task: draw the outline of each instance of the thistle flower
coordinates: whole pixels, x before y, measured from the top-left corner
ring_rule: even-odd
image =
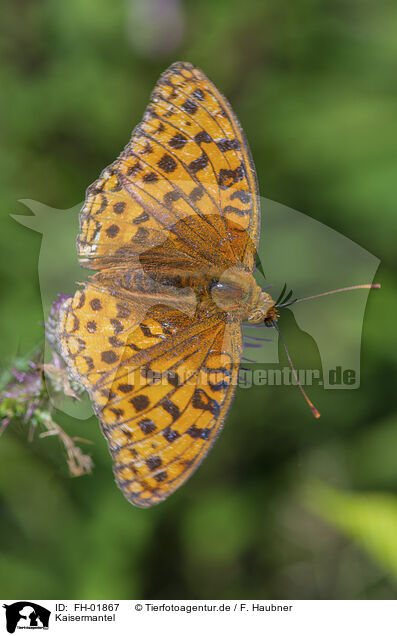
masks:
[[[52,418],[52,406],[49,393],[46,386],[46,380],[50,383],[53,393],[62,393],[69,396],[73,399],[78,399],[83,389],[70,379],[66,366],[56,350],[56,325],[61,305],[68,296],[59,293],[57,300],[53,302],[48,319],[45,325],[47,339],[52,348],[52,357],[49,363],[44,364],[42,348],[37,348],[29,360],[23,359],[16,362],[15,366],[11,368],[0,390],[0,436],[13,421],[29,425],[28,439],[32,440],[36,430],[41,430],[39,437],[57,436],[62,443],[67,456],[67,462],[72,476],[77,476],[91,472],[93,464],[90,456],[84,453],[75,443],[87,441],[79,438],[71,438]]]
[[[59,293],[56,300],[53,301],[51,307],[47,320],[44,324],[45,328],[45,332],[46,338],[52,349],[57,350],[56,329],[58,321],[60,310],[62,305],[64,301],[71,297],[71,295]]]
[[[2,392],[3,399],[0,404],[0,414],[2,417],[1,431],[2,433],[13,417],[21,418],[25,424],[31,419],[34,412],[39,409],[45,406],[45,399],[42,374],[36,360],[31,360],[26,363],[26,370],[20,370],[16,368],[11,368],[10,372],[12,376],[12,380],[7,384]]]

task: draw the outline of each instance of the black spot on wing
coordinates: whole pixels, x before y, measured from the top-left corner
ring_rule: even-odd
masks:
[[[108,351],[103,351],[101,354],[101,360],[107,364],[111,364],[115,363],[118,359],[118,357],[115,352],[111,350],[106,350]]]
[[[204,195],[204,191],[203,187],[199,186],[196,186],[191,192],[189,196],[189,197],[193,203],[199,200]]]
[[[236,208],[236,207],[228,205],[223,208],[223,213],[227,213],[225,214],[231,213],[235,214],[239,216],[245,216],[245,215],[250,213],[251,212],[251,208],[245,209]]]
[[[230,200],[237,198],[242,202],[244,203],[248,203],[251,201],[251,197],[250,193],[242,190],[235,190],[230,196]]]
[[[127,171],[127,175],[130,176],[136,176],[142,169],[142,164],[137,160],[133,165],[128,167]]]
[[[227,138],[216,142],[216,143],[218,147],[221,152],[225,152],[231,150],[238,150],[240,146],[240,145],[237,139],[227,139]]]
[[[167,479],[167,475],[168,476],[166,471],[163,471],[159,473],[155,475],[154,474],[154,479],[159,483],[164,481]]]
[[[146,222],[150,218],[147,212],[142,212],[140,215],[133,220],[133,223],[137,225],[141,223]]]
[[[111,224],[106,230],[106,235],[110,238],[114,238],[118,235],[119,231],[119,226],[115,225],[117,224]]]
[[[195,174],[196,173],[200,170],[204,169],[208,164],[209,163],[208,156],[203,152],[201,156],[194,160],[189,163],[188,167],[190,171],[191,172]]]
[[[167,377],[169,383],[176,388],[177,387],[180,385],[180,379],[177,373],[175,372],[169,371]]]
[[[90,303],[91,308],[95,311],[100,311],[102,308],[102,304],[99,298],[94,298]]]
[[[177,167],[177,163],[173,158],[172,156],[166,153],[165,153],[158,162],[157,164],[160,169],[164,172],[169,173],[174,172]]]
[[[85,303],[86,298],[85,293],[83,290],[79,295],[79,300],[78,304],[73,307],[75,309],[81,309]]]
[[[202,143],[210,143],[212,142],[212,138],[208,133],[208,132],[203,130],[196,134],[194,138],[194,141],[199,145]]]
[[[116,335],[123,331],[123,326],[121,322],[119,320],[115,319],[110,319],[110,322],[114,330],[114,332]]]
[[[118,202],[113,205],[113,209],[116,215],[117,214],[121,214],[124,212],[126,205],[126,203],[124,202]]]
[[[187,139],[184,135],[178,132],[171,138],[169,142],[168,142],[170,147],[177,150],[183,148],[186,144],[188,140]]]
[[[164,202],[167,206],[181,198],[181,194],[175,190],[172,190],[172,191],[165,193],[163,199]]]
[[[193,407],[197,409],[206,410],[216,417],[219,415],[220,410],[220,406],[218,402],[212,398],[207,395],[204,390],[199,388],[200,389],[196,389],[193,395],[192,402]]]
[[[173,420],[174,421],[180,417],[180,411],[179,407],[170,400],[168,399],[163,399],[160,403],[160,405],[166,412],[170,414]]]
[[[199,87],[192,92],[192,96],[199,100],[199,101],[203,101],[205,98],[205,94]]]
[[[138,424],[144,434],[146,435],[150,434],[155,431],[157,427],[153,421],[154,420],[146,419],[142,419]]]
[[[188,429],[187,433],[194,439],[202,439],[207,441],[209,439],[210,433],[210,429],[200,428],[198,428],[194,426],[193,426]]]
[[[182,108],[188,113],[191,114],[195,114],[198,108],[198,107],[194,101],[190,99],[188,99],[182,104]]]
[[[145,409],[149,406],[150,402],[148,397],[145,395],[137,395],[129,400],[130,402],[134,407],[137,412],[139,412]]]
[[[236,183],[244,178],[245,171],[242,164],[235,169],[220,169],[218,177],[218,183],[221,189],[226,189],[230,187]]]
[[[162,465],[162,461],[160,457],[156,456],[152,457],[151,457],[146,460],[146,464],[150,471],[154,470],[158,468]]]
[[[124,413],[124,410],[120,408],[113,408],[113,406],[110,410],[115,416],[117,420],[119,420],[123,417]]]
[[[118,385],[118,390],[123,393],[128,393],[134,388],[133,385],[125,383],[123,383]]]
[[[149,172],[149,173],[144,174],[142,179],[144,183],[156,183],[158,180],[158,176],[157,174],[153,172]]]
[[[164,438],[170,443],[174,442],[174,441],[180,437],[180,434],[176,431],[168,427],[163,433]]]

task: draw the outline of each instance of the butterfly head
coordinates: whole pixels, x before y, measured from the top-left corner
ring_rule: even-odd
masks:
[[[278,317],[277,309],[274,301],[270,295],[266,292],[260,291],[257,297],[256,304],[252,308],[251,312],[247,319],[248,322],[255,324],[265,323],[266,326],[273,326],[273,321],[277,321]]]

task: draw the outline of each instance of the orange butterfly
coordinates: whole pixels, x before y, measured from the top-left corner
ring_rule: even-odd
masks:
[[[62,305],[57,334],[61,351],[72,375],[88,391],[111,452],[117,484],[130,502],[146,508],[163,500],[184,483],[202,461],[219,434],[234,394],[242,351],[242,320],[260,324],[277,318],[273,299],[259,288],[253,277],[260,222],[257,180],[247,141],[229,104],[203,72],[188,63],[175,63],[160,77],[144,115],[123,152],[88,189],[81,215],[77,245],[80,265],[97,271],[86,285]]]

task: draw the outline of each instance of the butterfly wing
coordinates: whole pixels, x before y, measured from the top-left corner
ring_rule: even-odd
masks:
[[[241,351],[241,329],[239,323],[226,323],[224,315],[197,309],[192,317],[175,307],[142,301],[142,293],[134,299],[115,297],[106,289],[90,283],[64,303],[58,331],[63,356],[69,367],[89,393],[113,458],[116,480],[127,499],[137,506],[146,507],[163,501],[194,472],[211,447],[220,432],[235,389]]]
[[[131,259],[166,240],[171,242],[176,253],[188,254],[196,260],[205,261],[225,269],[237,263],[243,263],[249,270],[253,270],[260,221],[256,175],[248,145],[240,125],[229,104],[203,72],[187,63],[174,63],[159,79],[141,123],[135,129],[129,143],[116,161],[103,171],[100,177],[88,190],[80,220],[81,230],[78,240],[78,251],[81,265],[93,269],[100,269],[125,262],[126,258]],[[192,231],[190,220],[193,216],[196,223]]]

